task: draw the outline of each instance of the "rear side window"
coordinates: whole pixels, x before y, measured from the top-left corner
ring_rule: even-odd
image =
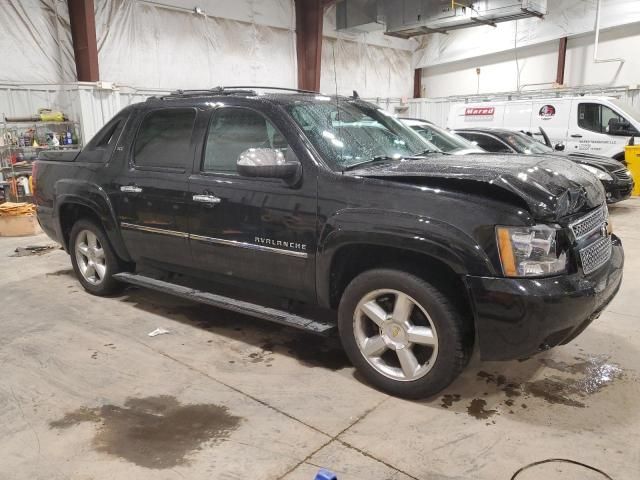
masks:
[[[115,143],[116,139],[116,132],[119,131],[119,128],[124,121],[122,117],[111,121],[96,137],[95,143],[92,141],[92,148],[105,148],[111,146]]]
[[[111,157],[115,146],[122,132],[123,127],[127,120],[129,114],[123,114],[115,117],[109,122],[93,137],[82,151],[80,158],[82,162],[95,163],[107,163]]]
[[[239,107],[226,107],[218,110],[212,115],[209,128],[202,167],[202,171],[209,172],[231,174],[237,173],[236,163],[240,154],[249,148],[271,148],[278,149],[285,153],[288,145],[284,137],[268,119],[256,111]]]
[[[190,163],[188,157],[189,149],[196,113],[194,109],[165,109],[151,112],[145,116],[138,132],[134,147],[134,164],[138,167],[173,168],[183,169]]]
[[[455,132],[457,133],[470,141],[474,143],[481,148],[489,152],[500,153],[512,153],[512,151],[509,147],[499,140],[487,135],[481,134],[472,133],[464,132]]]

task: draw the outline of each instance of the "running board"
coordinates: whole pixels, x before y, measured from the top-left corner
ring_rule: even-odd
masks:
[[[190,300],[247,315],[321,335],[330,335],[337,327],[333,324],[304,317],[282,310],[276,309],[199,290],[141,275],[124,272],[113,275],[115,279],[127,283],[163,292]]]

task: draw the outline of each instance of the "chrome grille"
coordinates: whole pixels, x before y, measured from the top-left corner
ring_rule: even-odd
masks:
[[[607,236],[600,239],[580,251],[580,257],[584,274],[588,274],[596,270],[605,264],[611,256],[612,250],[611,236]]]
[[[570,224],[569,226],[574,235],[576,240],[580,240],[596,230],[600,229],[605,223],[608,217],[608,211],[606,205],[593,211]]]
[[[628,180],[632,178],[631,174],[629,170],[625,168],[612,172],[615,177],[622,180]]]

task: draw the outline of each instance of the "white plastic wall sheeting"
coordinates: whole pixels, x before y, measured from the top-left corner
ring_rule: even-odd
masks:
[[[219,85],[251,84],[294,87],[296,83],[295,34],[292,30],[197,14],[184,10],[169,8],[138,0],[97,0],[96,5],[96,25],[101,79],[129,86],[170,89],[209,88]],[[282,4],[282,0],[268,0],[276,6]]]
[[[102,90],[92,85],[86,84],[80,84],[77,90],[77,96],[78,108],[82,125],[83,138],[87,141],[96,133],[117,113],[122,109],[129,105],[146,101],[150,96],[166,94],[170,92],[166,90],[138,90],[126,88],[121,88],[117,90]]]
[[[66,0],[1,0],[0,5],[0,76],[0,82],[14,82],[33,83],[38,82],[55,84],[76,81],[76,75],[67,5]]]
[[[209,16],[252,23],[279,28],[295,29],[295,11],[294,0],[194,0],[190,1],[180,0],[147,0],[148,4],[162,5],[187,10],[192,10],[196,7],[200,8],[204,14]],[[95,0],[99,3],[105,0]],[[146,0],[137,0],[143,2]]]
[[[16,85],[0,84],[0,120],[4,120],[5,117],[18,116],[25,116],[36,115],[39,109],[44,108],[48,108],[65,113],[68,117],[75,120],[79,118],[79,112],[77,95],[75,93],[76,86],[50,85],[51,86],[40,85]]]
[[[321,92],[328,94],[336,94],[351,95],[355,89],[361,97],[376,97],[384,95],[386,97],[407,97],[412,95],[413,85],[413,70],[411,66],[411,52],[337,38],[324,37],[323,42],[321,66]]]
[[[597,0],[554,0],[547,2],[548,12],[544,19],[532,18],[498,24],[497,27],[481,26],[451,31],[446,35],[436,33],[422,36],[420,48],[416,49],[413,60],[416,68],[433,66],[482,56],[514,49],[515,45],[519,47],[534,45],[558,39],[567,36],[573,36],[594,31]],[[640,22],[640,0],[602,0],[601,29]]]

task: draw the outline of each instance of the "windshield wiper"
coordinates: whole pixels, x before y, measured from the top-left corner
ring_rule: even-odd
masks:
[[[405,158],[412,158],[433,154],[439,154],[448,155],[451,153],[440,150],[427,149],[420,153]]]
[[[384,155],[378,155],[368,160],[349,165],[343,168],[343,172],[355,169],[361,166],[385,161],[393,161],[399,159],[390,156]]]

